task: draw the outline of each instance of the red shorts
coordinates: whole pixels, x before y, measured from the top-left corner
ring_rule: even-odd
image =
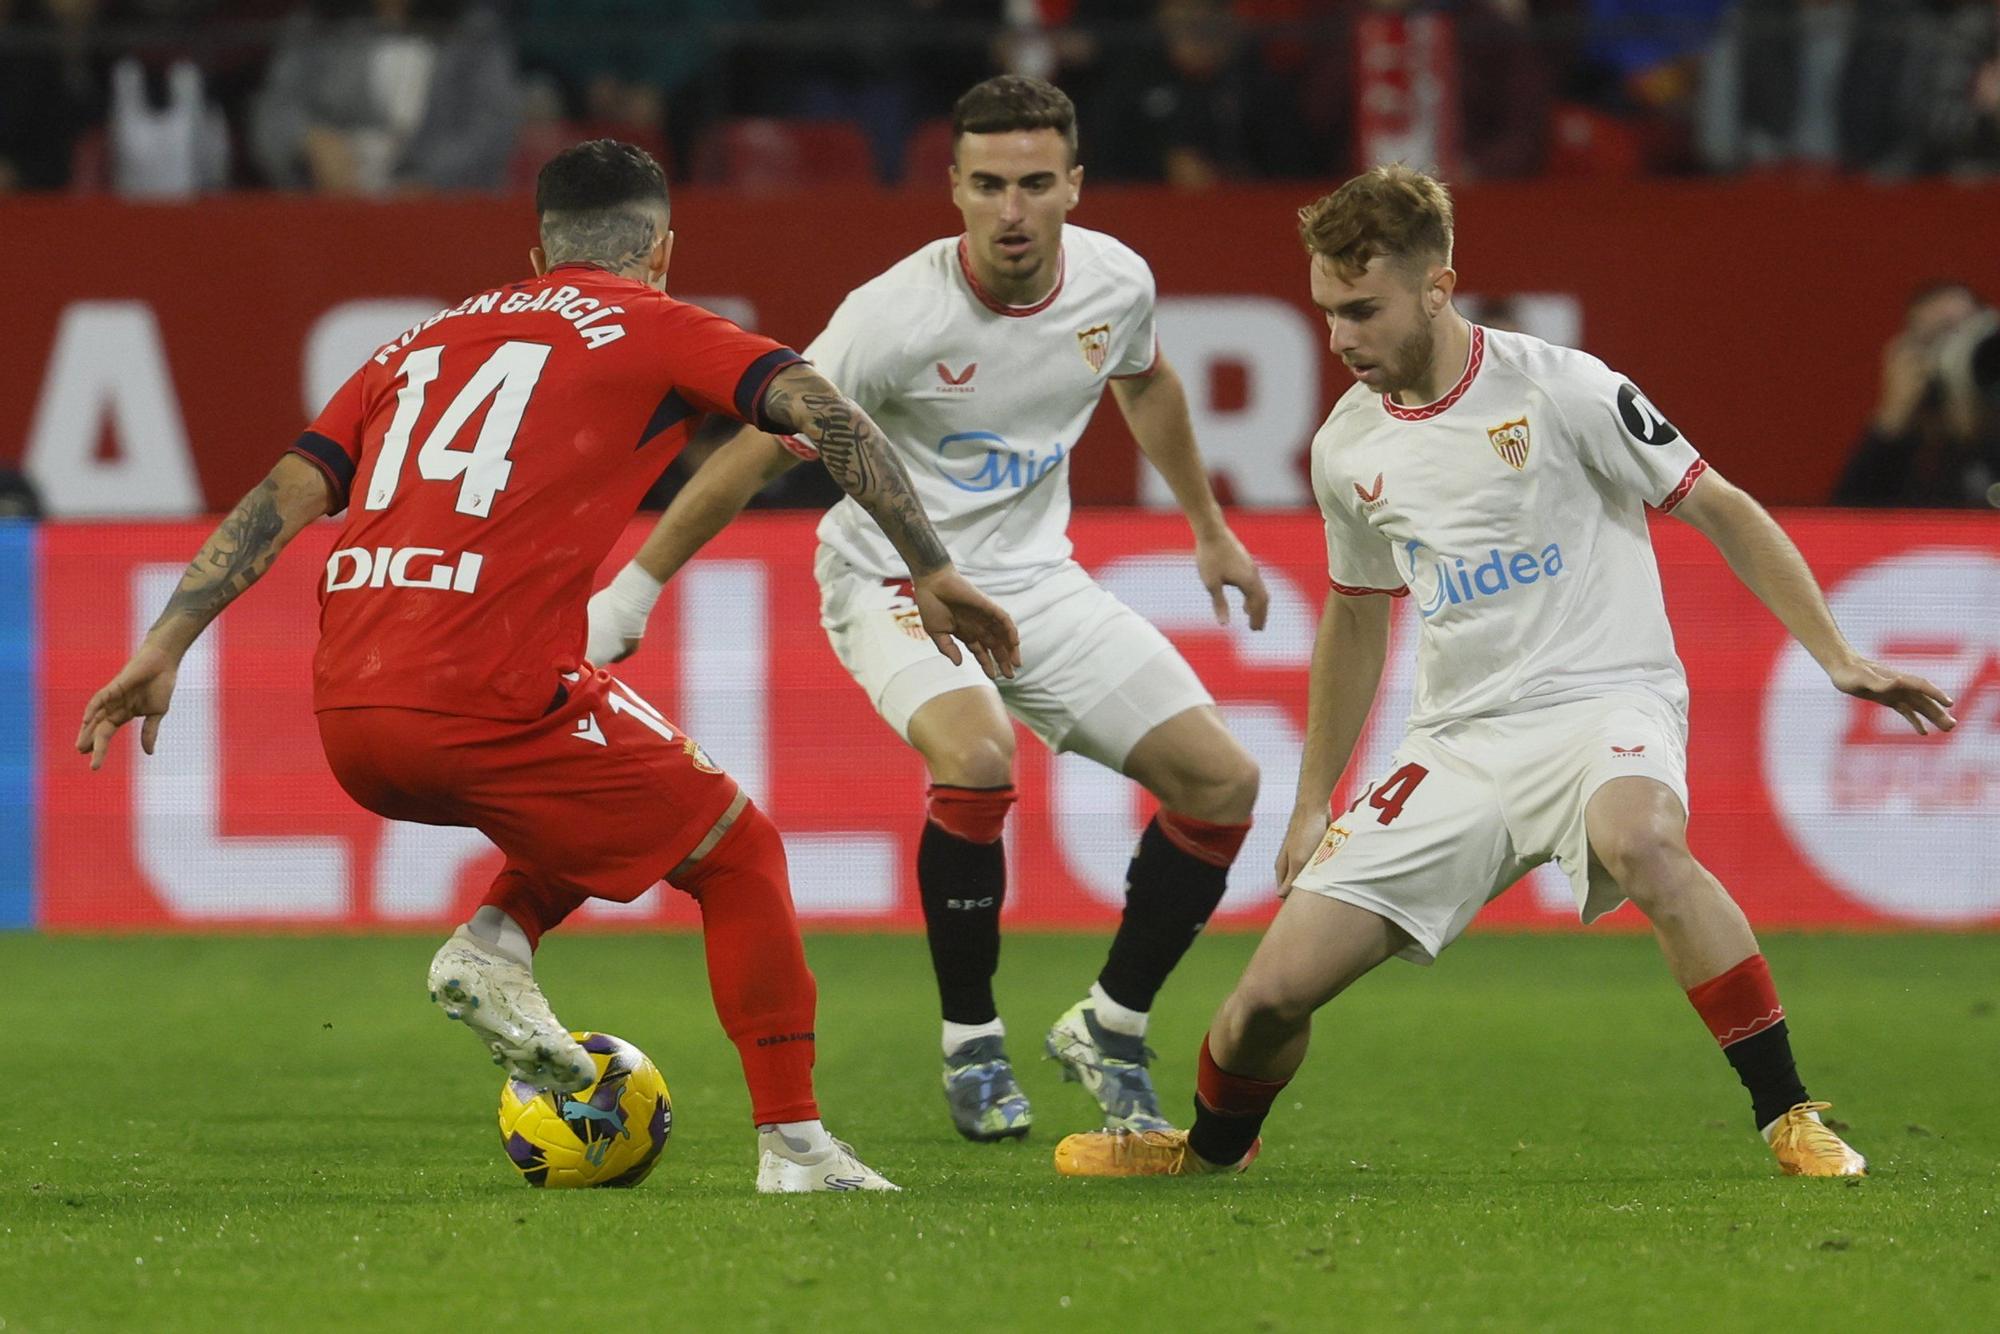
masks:
[[[479,829],[506,854],[510,865],[545,883],[590,897],[631,902],[686,858],[729,808],[738,792],[735,782],[710,762],[698,745],[610,673],[596,669],[564,683],[567,697],[540,719],[521,722],[480,719],[398,707],[342,708],[317,714],[326,757],[339,783],[361,806],[390,819]]]

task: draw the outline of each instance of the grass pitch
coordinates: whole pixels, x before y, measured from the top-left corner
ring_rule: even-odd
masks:
[[[1784,1180],[1748,1127],[1747,1099],[1643,937],[1574,938],[1472,937],[1429,971],[1392,963],[1322,1015],[1313,1057],[1280,1104],[1255,1171],[1234,1180],[1075,1182],[1054,1177],[1048,1156],[1059,1135],[1092,1123],[1085,1097],[1037,1059],[1040,1030],[1088,984],[1104,948],[1097,937],[1014,935],[1005,946],[1001,999],[1038,1127],[1027,1144],[967,1145],[950,1131],[938,1089],[933,996],[920,937],[831,936],[809,942],[822,990],[820,1084],[829,1123],[907,1190],[893,1197],[757,1198],[741,1076],[709,1006],[697,938],[557,936],[540,967],[560,1014],[639,1042],[661,1064],[676,1097],[676,1135],[653,1178],[633,1192],[539,1193],[522,1185],[502,1158],[493,1121],[499,1074],[421,995],[432,938],[0,938],[0,969],[20,1084],[0,1105],[0,1331],[482,1328],[528,1320],[628,1330],[857,1329],[1010,1326],[1026,1329],[1625,1328],[1993,1328],[2000,1317],[2000,1110],[1993,1093],[2000,1034],[2000,936],[1780,937],[1767,941],[1809,1087],[1832,1100],[1876,1174],[1856,1183]],[[1186,1107],[1198,1035],[1255,941],[1218,935],[1202,940],[1161,1000],[1153,1035],[1169,1109]]]

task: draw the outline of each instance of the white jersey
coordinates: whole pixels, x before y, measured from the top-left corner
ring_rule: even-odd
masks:
[[[1674,647],[1645,518],[1645,505],[1672,510],[1708,465],[1635,387],[1594,357],[1530,337],[1473,327],[1467,370],[1448,394],[1428,406],[1404,408],[1358,384],[1342,397],[1312,442],[1311,479],[1325,520],[1329,576],[1337,592],[1409,595],[1422,620],[1411,731],[1425,731],[1462,718],[1513,713],[1576,700],[1649,689],[1685,715],[1688,688]]]
[[[1145,260],[1111,236],[1073,226],[1063,227],[1057,284],[1042,302],[1015,308],[997,302],[974,278],[960,237],[935,240],[851,293],[804,355],[871,416],[899,452],[924,508],[960,571],[988,592],[1020,592],[1069,560],[1070,458],[1110,378],[1149,374],[1155,360],[1154,281]],[[873,520],[851,497],[833,506],[817,529],[821,542],[857,570],[883,579],[905,575],[901,560]]]

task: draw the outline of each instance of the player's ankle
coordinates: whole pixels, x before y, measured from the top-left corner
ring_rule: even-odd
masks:
[[[819,1119],[761,1124],[757,1127],[761,1147],[776,1149],[780,1147],[776,1141],[782,1141],[782,1147],[794,1155],[812,1155],[832,1150],[835,1146],[831,1136]]]
[[[1146,1033],[1149,1017],[1148,1011],[1134,1009],[1115,1000],[1099,981],[1093,983],[1089,992],[1089,1002],[1100,1025],[1116,1033],[1131,1037],[1143,1037]]]
[[[466,924],[468,932],[483,945],[532,971],[533,947],[524,929],[502,910],[492,905],[481,905]]]
[[[943,1052],[947,1057],[966,1044],[985,1037],[1005,1038],[1005,1027],[1003,1021],[997,1017],[981,1023],[958,1023],[947,1019],[943,1021],[941,1038]]]

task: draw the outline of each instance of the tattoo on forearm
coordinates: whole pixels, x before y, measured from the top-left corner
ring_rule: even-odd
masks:
[[[282,547],[279,541],[286,523],[278,507],[278,482],[270,477],[243,499],[217,529],[184,572],[181,581],[153,626],[154,630],[180,616],[195,620],[197,630],[205,625],[267,570]]]
[[[919,501],[910,478],[887,438],[865,413],[816,374],[789,390],[781,382],[773,385],[766,395],[765,412],[774,420],[813,441],[826,468],[840,486],[869,512],[905,559],[912,575],[924,575],[949,563],[950,558]]]

